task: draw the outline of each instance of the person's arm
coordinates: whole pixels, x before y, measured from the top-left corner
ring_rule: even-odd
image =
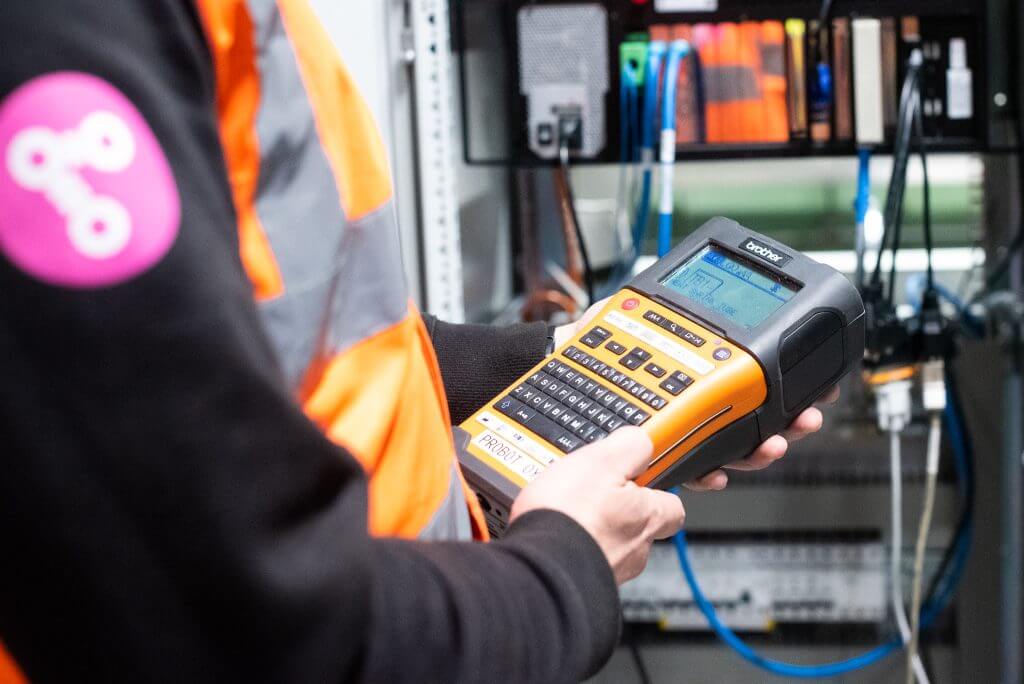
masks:
[[[175,0],[106,3],[72,0],[47,5],[17,0],[0,3],[0,151],[0,357],[5,361],[0,395],[0,536],[5,550],[0,568],[0,636],[32,681],[577,681],[591,675],[610,654],[618,633],[618,602],[604,546],[564,513],[538,509],[518,517],[500,544],[437,544],[373,539],[367,534],[365,482],[361,468],[308,422],[283,384],[239,260],[236,226],[214,115],[214,77],[193,3]],[[128,213],[128,241],[124,247],[124,216],[108,203],[99,220],[82,220],[82,185],[63,179],[26,182],[33,169],[11,171],[12,143],[28,145],[41,128],[66,132],[94,112],[113,113],[129,129],[137,164],[116,172],[82,171],[89,208],[106,196]],[[45,165],[47,151],[16,149],[23,165]],[[124,143],[123,130],[92,138],[100,145]]]
[[[543,358],[550,342],[548,326],[542,322],[497,326],[470,324],[451,324],[424,313],[423,319],[431,338],[438,360],[448,402],[450,416],[454,424],[460,423],[506,388]]]

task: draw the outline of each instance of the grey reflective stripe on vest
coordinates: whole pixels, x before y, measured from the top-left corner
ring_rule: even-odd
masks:
[[[283,280],[284,294],[260,304],[263,320],[278,353],[285,376],[292,387],[298,387],[307,368],[317,359],[332,355],[378,331],[398,322],[407,314],[407,297],[394,212],[391,202],[355,222],[346,221],[332,170],[320,141],[313,112],[300,73],[296,55],[285,29],[275,0],[247,0],[254,24],[262,96],[255,124],[261,157],[255,206]]]
[[[448,495],[431,520],[420,532],[419,539],[424,540],[467,540],[472,538],[472,526],[467,503],[459,476],[453,465],[451,474]]]
[[[730,65],[732,66],[715,66],[705,67],[704,73],[705,83],[705,97],[707,102],[717,104],[760,99],[761,93],[755,72],[750,67]]]

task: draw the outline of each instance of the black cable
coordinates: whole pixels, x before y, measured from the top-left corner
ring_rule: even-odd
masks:
[[[819,27],[824,28],[830,17],[833,3],[833,0],[823,0],[820,8],[819,17]]]
[[[898,250],[902,218],[902,207],[905,188],[907,161],[909,156],[914,110],[914,95],[920,68],[920,53],[915,51],[909,64],[901,91],[896,135],[893,146],[893,164],[883,221],[883,233],[877,254],[875,267],[870,279],[870,284],[874,287],[880,287],[882,257],[890,238],[893,238],[894,249]],[[894,250],[893,256],[894,262],[896,254]]]
[[[934,291],[933,252],[933,238],[931,216],[930,185],[927,161],[927,143],[925,136],[919,97],[918,104],[915,108],[915,126],[918,138],[918,150],[922,166],[923,176],[922,190],[923,196],[923,204],[922,215],[924,238],[927,260],[927,287],[926,292]]]
[[[560,144],[559,161],[564,178],[568,204],[579,249],[582,262],[584,283],[588,301],[587,307],[595,302],[595,292],[594,275],[588,251],[575,205],[575,196],[572,186],[571,171],[569,157],[568,141],[564,138]]]
[[[652,684],[652,680],[641,652],[632,626],[627,624],[624,631],[624,639],[636,669],[639,680],[642,684]]]

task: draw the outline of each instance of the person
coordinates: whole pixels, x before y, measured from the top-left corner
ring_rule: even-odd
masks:
[[[420,314],[405,294],[385,151],[364,106],[305,0],[126,0],[116,3],[9,0],[0,5],[0,275],[0,355],[5,361],[0,397],[3,475],[0,479],[0,636],[11,657],[0,671],[32,681],[368,681],[577,681],[597,672],[616,644],[620,622],[616,585],[641,571],[653,540],[679,530],[685,516],[679,497],[631,483],[652,454],[641,430],[628,427],[561,460],[522,491],[504,539],[487,544],[478,505],[459,474],[449,428],[542,358],[549,342],[545,326],[457,326]],[[787,442],[775,436],[737,468],[761,468],[782,455]],[[812,408],[794,423],[792,437],[818,430],[822,415]],[[717,471],[694,486],[721,489],[726,475]]]

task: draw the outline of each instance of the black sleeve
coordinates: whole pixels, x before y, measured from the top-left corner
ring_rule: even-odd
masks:
[[[162,259],[127,280],[100,287],[55,287],[11,255],[11,225],[21,231],[37,230],[0,186],[0,533],[0,637],[33,682],[101,681],[183,682],[579,681],[594,672],[611,653],[618,630],[617,597],[611,572],[593,539],[571,519],[554,512],[536,512],[513,524],[503,542],[439,544],[373,539],[367,533],[367,491],[361,468],[308,422],[282,381],[239,260],[235,220],[215,121],[213,73],[194,6],[185,0],[140,0],[119,2],[6,0],[0,4],[0,133],[12,91],[42,75],[70,71],[89,73],[113,85],[140,111],[169,161],[180,198],[180,231]]]
[[[544,357],[548,344],[548,327],[543,323],[518,324],[505,327],[469,324],[450,324],[429,316],[424,316],[437,355],[448,400],[450,414],[454,424],[460,423],[504,389]]]

